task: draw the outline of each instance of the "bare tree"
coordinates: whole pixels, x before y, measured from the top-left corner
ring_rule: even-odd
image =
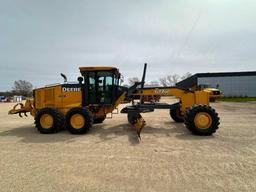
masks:
[[[180,77],[178,74],[172,74],[174,75],[169,75],[166,77],[167,81],[170,86],[173,86],[179,81]]]
[[[31,96],[32,94],[33,85],[29,82],[24,80],[19,80],[14,82],[13,92],[16,94],[24,96]]]
[[[180,77],[178,74],[168,75],[164,77],[159,78],[160,84],[163,86],[175,86],[178,81],[185,79],[191,76],[192,76],[192,74],[188,72],[186,73]]]
[[[159,80],[161,85],[165,87],[166,86],[168,86],[167,78],[165,77],[161,77]]]
[[[139,78],[137,77],[131,77],[133,78],[129,78],[128,81],[129,85],[134,85],[135,82],[140,82]]]
[[[188,78],[192,76],[193,75],[189,72],[185,73],[184,75],[182,75],[180,79],[183,80]]]

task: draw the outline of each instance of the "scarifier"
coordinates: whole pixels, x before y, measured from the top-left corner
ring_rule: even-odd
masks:
[[[88,132],[92,125],[98,123],[102,123],[109,113],[112,118],[113,111],[117,108],[119,104],[129,102],[135,98],[140,98],[139,102],[132,102],[132,105],[124,107],[120,113],[127,113],[128,121],[136,129],[139,139],[141,130],[145,127],[146,123],[141,114],[141,113],[154,112],[155,109],[168,109],[170,112],[170,117],[177,122],[184,122],[189,131],[196,135],[206,136],[215,133],[219,125],[219,119],[218,115],[213,108],[209,106],[209,93],[206,91],[191,91],[176,87],[154,87],[144,88],[147,65],[145,63],[141,82],[137,82],[129,88],[121,86],[120,80],[121,76],[118,69],[113,67],[80,67],[81,76],[78,79],[78,83],[68,83],[65,75],[61,74],[64,78],[64,83],[47,86],[33,90],[33,98],[26,100],[25,105],[21,103],[15,105],[13,109],[9,111],[9,114],[19,114],[22,118],[22,114],[30,113],[35,118],[35,126],[40,133],[56,133],[65,127],[71,134],[82,134]],[[180,101],[174,104],[162,103],[148,103],[144,102],[144,97],[153,95],[160,96],[174,96]]]

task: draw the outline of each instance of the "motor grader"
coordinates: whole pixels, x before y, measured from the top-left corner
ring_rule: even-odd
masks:
[[[139,138],[141,131],[146,124],[141,114],[143,113],[152,112],[156,109],[166,109],[170,111],[170,117],[177,122],[184,122],[189,131],[194,134],[204,136],[213,134],[218,129],[219,123],[219,118],[214,109],[209,106],[209,93],[205,91],[193,91],[175,87],[154,87],[146,88],[144,87],[147,64],[145,63],[141,82],[137,82],[129,88],[121,86],[120,80],[121,76],[118,69],[114,67],[79,67],[82,76],[78,77],[78,83],[67,83],[51,85],[33,90],[33,98],[26,100],[25,104],[20,103],[16,105],[9,112],[9,114],[18,114],[21,116],[29,112],[35,118],[35,126],[39,132],[44,134],[55,133],[65,128],[72,134],[80,134],[87,133],[94,123],[102,123],[109,113],[112,117],[113,112],[122,102],[129,101],[136,97],[140,97],[139,102],[134,102],[129,106],[124,107],[120,113],[127,113],[128,121],[137,131]],[[147,103],[143,101],[143,97],[152,95],[165,96],[174,96],[180,101],[172,104],[166,103]]]

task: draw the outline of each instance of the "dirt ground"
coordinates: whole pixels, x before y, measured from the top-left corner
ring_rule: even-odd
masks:
[[[38,191],[118,191],[169,191],[256,191],[256,103],[229,103],[219,102],[211,105],[217,110],[221,119],[220,128],[214,136],[206,137],[194,136],[181,124],[174,123],[170,118],[168,110],[158,110],[153,113],[143,114],[144,119],[148,122],[142,133],[142,141],[138,140],[135,132],[127,122],[126,115],[122,114],[114,115],[113,119],[107,119],[103,124],[94,126],[88,135],[71,135],[66,130],[56,134],[48,135],[39,134],[34,127],[32,117],[22,119],[17,116],[8,116],[7,112],[13,104],[0,104],[0,191]]]

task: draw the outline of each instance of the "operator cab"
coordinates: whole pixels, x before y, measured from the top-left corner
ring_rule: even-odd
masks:
[[[82,87],[83,95],[83,105],[96,104],[113,104],[120,94],[119,86],[120,82],[120,78],[121,74],[119,72],[117,68],[111,67],[81,67],[79,68],[84,80],[83,89]]]

